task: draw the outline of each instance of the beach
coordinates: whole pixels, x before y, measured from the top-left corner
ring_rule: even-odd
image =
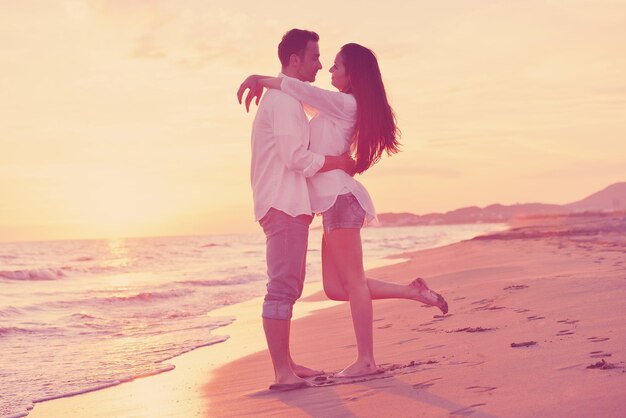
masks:
[[[626,82],[626,1],[388,1],[372,4],[352,0],[301,5],[292,1],[260,2],[67,0],[2,2],[0,49],[2,122],[0,126],[0,418],[379,417],[626,418]],[[266,322],[274,357],[284,359],[285,335],[298,373],[324,372],[299,383],[280,366],[278,387],[260,315],[284,317],[281,302],[291,285],[282,286],[283,266],[290,276],[307,273],[290,322]],[[370,375],[346,379],[337,375],[356,362],[357,346],[349,302],[329,300],[323,289],[323,274],[337,273],[352,295],[363,368]],[[373,319],[365,288],[350,281],[353,271],[391,283],[368,282],[373,295],[401,295],[421,300],[373,300]],[[355,263],[359,229],[363,269]],[[306,247],[302,221],[311,214]],[[330,296],[343,294],[326,283]]]
[[[317,307],[309,316],[302,311],[292,325],[291,351],[296,362],[325,370],[327,374],[316,380],[318,387],[280,393],[268,391],[273,375],[258,316],[258,299],[236,307],[250,309],[249,319],[236,321],[238,331],[228,330],[231,343],[201,348],[171,360],[177,369],[106,389],[36,404],[30,417],[228,417],[253,416],[376,417],[380,416],[419,417],[469,416],[476,417],[621,417],[626,404],[623,393],[626,388],[626,325],[623,319],[626,308],[626,216],[622,213],[600,215],[534,218],[512,224],[512,229],[429,250],[397,254],[399,263],[370,270],[368,276],[404,284],[420,276],[447,298],[450,308],[448,315],[407,300],[374,301],[375,355],[384,373],[364,378],[341,380],[331,376],[353,360],[356,352],[348,304],[328,302],[320,291],[308,295],[296,305]]]

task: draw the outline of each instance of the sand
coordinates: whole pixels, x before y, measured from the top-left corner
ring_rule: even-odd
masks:
[[[512,230],[439,248],[400,255],[401,263],[368,271],[368,276],[405,284],[419,275],[447,298],[451,311],[443,317],[437,310],[408,300],[374,301],[376,359],[386,371],[382,374],[351,381],[338,380],[331,376],[353,360],[356,352],[348,305],[341,302],[294,321],[292,328],[292,353],[297,362],[327,371],[316,387],[277,394],[266,389],[274,377],[257,318],[239,324],[239,335],[231,335],[230,353],[215,353],[223,344],[194,351],[172,361],[178,367],[174,371],[82,395],[36,404],[32,417],[239,417],[243,416],[312,417],[621,417],[626,409],[626,222],[624,213],[614,215],[537,218],[517,223]],[[319,293],[304,300],[324,300]],[[244,307],[254,313],[254,300]]]

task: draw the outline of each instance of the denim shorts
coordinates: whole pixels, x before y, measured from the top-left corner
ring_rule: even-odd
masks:
[[[366,213],[355,196],[351,193],[339,195],[334,205],[322,214],[323,220],[323,227],[325,232],[329,232],[335,229],[342,229],[347,228],[360,229],[364,224]]]

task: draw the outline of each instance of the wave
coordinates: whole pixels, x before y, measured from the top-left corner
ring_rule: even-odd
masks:
[[[19,308],[11,306],[8,306],[0,311],[0,317],[4,317],[15,316],[20,314],[23,313],[23,310]]]
[[[85,273],[94,274],[112,272],[116,272],[120,270],[120,267],[107,265],[85,266],[79,266],[65,265],[60,268],[63,272],[64,271],[79,273]],[[86,260],[80,260],[83,261],[88,261]]]
[[[154,362],[155,368],[151,370],[147,370],[118,378],[113,380],[107,381],[94,385],[85,387],[85,388],[67,392],[63,392],[33,399],[31,403],[39,403],[56,399],[65,398],[113,387],[123,383],[130,382],[135,380],[168,372],[173,370],[177,367],[175,365],[166,363],[162,365],[160,364],[186,353],[202,347],[209,346],[221,343],[229,339],[228,335],[223,336],[215,336],[207,341],[201,342],[179,350],[174,353],[167,356]],[[25,416],[18,414],[14,415],[15,418]],[[24,409],[32,410],[32,405]]]
[[[19,309],[37,310],[62,309],[74,309],[79,306],[81,310],[86,308],[109,309],[111,305],[124,305],[143,304],[180,297],[195,293],[194,289],[176,289],[176,290],[144,292],[134,294],[117,296],[104,296],[52,301]],[[102,318],[80,313],[75,313],[65,317],[66,319],[75,321],[90,320],[100,320]],[[4,310],[0,310],[0,316],[7,316],[16,313],[14,309],[5,313]]]
[[[193,345],[185,349],[180,350],[174,354],[167,357],[163,359],[157,361],[154,363],[160,363],[182,355],[191,351],[204,347],[213,345],[224,342],[230,338],[229,334],[224,336],[214,336],[211,340]]]
[[[130,303],[139,302],[143,303],[148,302],[152,302],[156,300],[165,300],[167,299],[185,296],[194,292],[192,289],[188,289],[177,290],[172,290],[160,292],[143,292],[129,296],[116,296],[96,299],[106,303]]]
[[[245,284],[262,280],[266,278],[264,275],[258,274],[250,274],[226,279],[208,280],[195,280],[177,281],[177,283],[182,284],[186,284],[198,286],[225,286]]]
[[[61,278],[65,276],[65,274],[62,270],[53,268],[42,268],[40,269],[33,269],[9,271],[0,271],[0,278],[3,278],[11,280],[30,281],[45,281],[56,280]]]
[[[74,320],[83,320],[100,319],[100,318],[90,315],[82,313],[74,313],[69,316],[69,319]]]
[[[94,259],[93,257],[85,256],[81,256],[83,257],[78,257],[74,259],[71,260],[74,261],[81,262],[88,261],[93,261]]]
[[[36,331],[23,328],[15,327],[0,327],[0,337],[8,335],[17,334],[31,334],[36,333],[34,332]]]
[[[40,326],[42,327],[34,328],[8,327],[0,327],[0,337],[9,335],[22,334],[34,334],[61,335],[58,333],[62,333],[62,329],[52,326]]]

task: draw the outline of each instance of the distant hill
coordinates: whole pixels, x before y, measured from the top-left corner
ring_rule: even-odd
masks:
[[[590,211],[616,211],[626,209],[626,182],[620,182],[612,185],[579,201],[565,205],[563,206],[573,212]]]
[[[439,225],[450,224],[485,223],[503,223],[515,218],[544,215],[564,214],[591,211],[614,211],[626,209],[626,182],[621,182],[612,185],[579,201],[565,205],[560,205],[536,203],[508,205],[493,204],[483,208],[472,206],[458,209],[444,213],[434,213],[423,215],[418,215],[410,213],[382,213],[378,215],[381,226]]]

